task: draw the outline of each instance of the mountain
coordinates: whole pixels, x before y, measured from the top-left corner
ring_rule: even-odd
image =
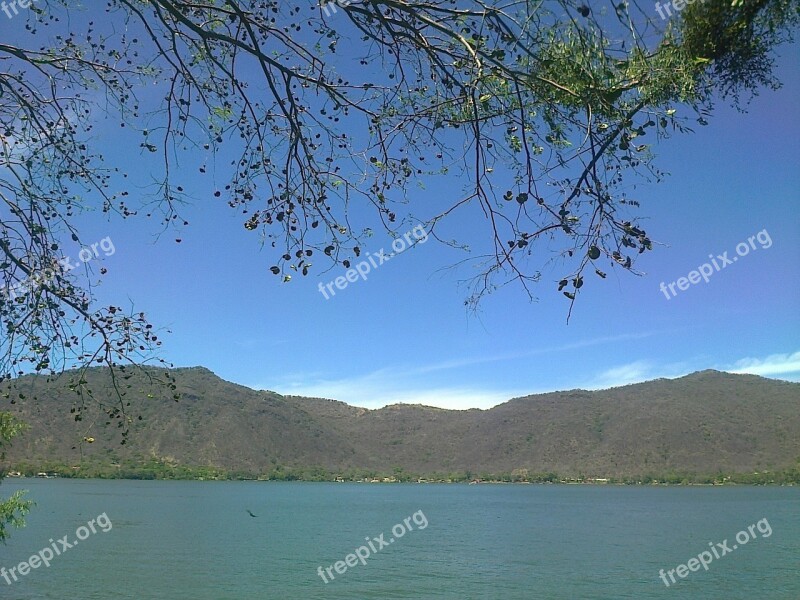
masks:
[[[0,410],[9,410],[31,427],[7,449],[6,463],[11,466],[105,475],[159,465],[175,468],[220,470],[282,478],[292,471],[326,477],[332,473],[457,474],[469,478],[483,474],[556,473],[560,477],[635,478],[647,475],[743,473],[796,469],[800,458],[800,384],[706,370],[673,380],[662,379],[600,391],[571,390],[516,398],[491,409],[454,411],[416,405],[394,405],[371,411],[333,400],[287,396],[251,389],[225,381],[201,367],[166,370],[147,367],[112,377],[102,367],[52,377],[28,375],[0,385]],[[118,413],[122,408],[132,421],[124,446]],[[93,398],[79,398],[81,385],[93,390]],[[162,382],[171,376],[174,389]],[[124,396],[121,406],[114,385]]]

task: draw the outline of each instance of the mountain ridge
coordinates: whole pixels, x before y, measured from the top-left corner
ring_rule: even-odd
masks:
[[[520,396],[488,409],[457,410],[399,403],[371,410],[331,399],[294,396],[255,390],[222,379],[203,366],[166,370],[150,367],[125,372],[122,378],[126,417],[131,419],[127,443],[120,446],[120,418],[103,413],[116,405],[108,371],[99,367],[81,372],[86,384],[95,395],[84,404],[67,383],[77,372],[50,378],[30,374],[0,385],[0,391],[9,396],[0,410],[8,410],[30,425],[30,430],[7,449],[7,464],[30,469],[56,465],[76,473],[96,473],[112,476],[116,470],[156,463],[176,468],[224,470],[269,477],[294,471],[437,474],[555,473],[565,477],[619,478],[671,474],[747,473],[795,468],[800,458],[800,383],[706,370],[674,379],[662,379],[593,391],[577,389]],[[174,390],[161,383],[168,375],[173,378]]]

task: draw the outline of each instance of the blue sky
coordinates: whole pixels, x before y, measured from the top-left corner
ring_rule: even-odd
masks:
[[[109,270],[97,292],[98,301],[143,309],[153,323],[166,329],[162,356],[177,366],[203,365],[228,381],[281,393],[326,397],[372,408],[403,401],[450,408],[487,408],[519,395],[575,388],[599,389],[661,377],[673,377],[708,368],[800,381],[800,169],[797,46],[781,48],[779,76],[785,86],[777,92],[764,91],[744,114],[720,104],[708,126],[655,145],[658,166],[671,174],[663,183],[638,186],[637,193],[650,237],[662,244],[639,260],[642,278],[613,270],[605,281],[589,278],[567,324],[568,302],[555,288],[563,273],[542,248],[540,266],[547,263],[533,303],[517,287],[509,286],[486,298],[475,315],[463,307],[467,291],[458,281],[469,273],[447,269],[465,256],[432,240],[407,250],[326,300],[317,287],[345,273],[341,268],[283,284],[268,271],[273,259],[242,226],[242,217],[213,196],[206,180],[195,181],[197,201],[182,212],[191,225],[180,230],[161,232],[153,219],[107,220],[95,214],[83,215],[83,240],[90,243],[110,235],[116,251],[101,262]],[[736,256],[736,246],[761,232],[746,256],[668,300],[658,286],[686,276],[713,255]],[[99,139],[101,149],[144,177],[147,162],[139,163],[138,152],[118,147],[113,131],[106,130]],[[454,181],[432,180],[412,192],[412,200],[421,204],[454,198]],[[478,210],[458,221],[466,236],[478,235],[487,227]],[[389,251],[391,239],[377,232],[366,252]]]

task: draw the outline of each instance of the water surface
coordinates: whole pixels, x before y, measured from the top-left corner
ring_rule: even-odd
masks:
[[[37,502],[25,529],[14,532],[7,546],[0,545],[0,566],[9,569],[65,535],[74,542],[77,529],[104,512],[113,524],[108,533],[80,531],[87,539],[10,585],[0,578],[0,597],[16,600],[62,599],[201,600],[294,599],[612,599],[800,599],[800,487],[646,487],[555,485],[454,485],[240,482],[123,481],[21,479],[4,481],[0,497],[24,487]],[[698,570],[666,588],[658,571],[673,569],[725,539],[732,549],[737,533],[765,518],[773,533],[766,538],[757,528],[748,542]],[[404,534],[375,553],[338,575],[334,564],[375,538],[392,539],[392,528]],[[335,579],[325,584],[316,569],[331,568]]]

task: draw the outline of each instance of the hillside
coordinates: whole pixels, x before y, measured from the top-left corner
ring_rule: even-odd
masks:
[[[331,400],[285,396],[251,389],[222,380],[203,367],[171,370],[180,400],[173,400],[174,391],[151,382],[165,373],[152,367],[118,382],[125,394],[126,412],[133,420],[127,444],[120,445],[120,429],[97,406],[115,398],[108,372],[100,368],[87,370],[84,378],[94,394],[78,422],[70,412],[77,395],[67,389],[68,373],[52,380],[39,376],[26,376],[0,386],[8,395],[0,409],[11,411],[32,427],[7,450],[6,465],[42,469],[50,465],[67,465],[75,472],[96,470],[109,475],[115,470],[156,462],[188,467],[209,467],[255,475],[276,475],[295,468],[317,468],[330,473],[359,469],[365,472],[498,474],[526,468],[530,473],[556,473],[564,477],[615,477],[676,473],[747,473],[796,467],[800,454],[800,384],[707,370],[674,380],[663,379],[601,391],[563,391],[517,398],[489,410],[456,411],[400,404],[372,411]]]

